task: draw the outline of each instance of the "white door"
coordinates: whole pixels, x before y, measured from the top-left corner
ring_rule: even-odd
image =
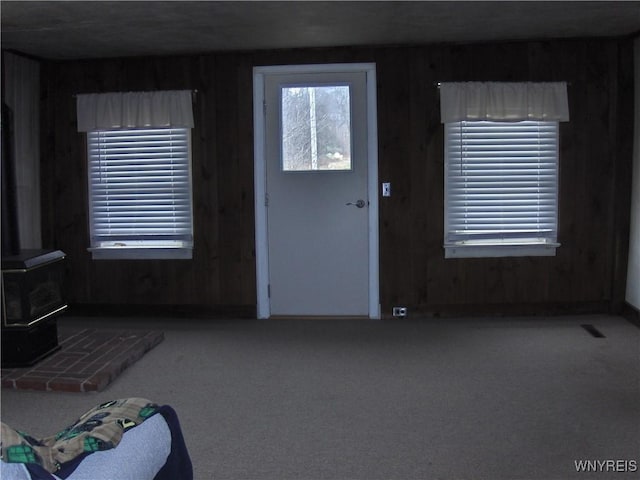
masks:
[[[268,316],[378,316],[377,294],[377,177],[370,183],[370,175],[376,177],[377,155],[372,155],[370,106],[367,85],[368,70],[360,68],[346,69],[333,66],[315,66],[309,69],[297,67],[291,72],[281,67],[263,74],[263,178],[255,180],[264,188],[264,204],[259,206],[259,194],[256,188],[257,208],[264,208],[266,272],[262,280],[266,287]],[[258,278],[259,292],[265,289]],[[372,218],[372,202],[374,207],[376,218]]]

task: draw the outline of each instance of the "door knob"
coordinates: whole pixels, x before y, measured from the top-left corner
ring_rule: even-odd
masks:
[[[364,200],[360,199],[355,202],[356,203],[350,202],[346,203],[346,205],[354,205],[358,208],[362,208],[364,207],[366,203]]]

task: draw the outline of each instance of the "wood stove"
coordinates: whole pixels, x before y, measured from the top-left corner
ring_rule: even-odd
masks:
[[[33,365],[59,349],[57,331],[57,316],[66,310],[67,306],[64,300],[63,290],[65,254],[59,250],[22,250],[16,254],[2,257],[2,367],[16,367]]]
[[[67,307],[64,301],[63,288],[65,254],[59,250],[21,249],[18,215],[16,168],[14,149],[15,138],[13,112],[3,101],[2,105],[1,128],[1,199],[0,203],[2,224],[0,230],[2,252],[0,288],[1,304],[1,351],[2,367],[19,367],[32,365],[59,349],[57,331],[57,318]]]

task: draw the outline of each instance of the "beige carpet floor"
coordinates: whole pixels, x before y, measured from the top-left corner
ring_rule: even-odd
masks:
[[[478,318],[374,321],[370,320],[280,320],[94,319],[72,318],[65,322],[71,327],[158,330],[165,332],[165,340],[125,371],[102,392],[78,393],[2,390],[2,421],[41,437],[54,432],[97,403],[127,396],[139,396],[172,406],[178,413],[197,479],[323,480],[352,479],[433,480],[437,479],[510,480],[625,479],[638,478],[632,462],[640,463],[640,329],[621,318],[603,315],[523,318]],[[577,471],[581,461],[603,462],[622,459],[621,469],[586,473]],[[604,336],[595,337],[581,325],[591,325]]]

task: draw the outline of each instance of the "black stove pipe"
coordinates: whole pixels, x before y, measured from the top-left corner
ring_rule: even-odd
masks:
[[[13,113],[9,107],[3,102],[2,106],[1,129],[1,141],[2,145],[0,162],[1,166],[1,240],[2,256],[10,256],[20,253],[20,241],[18,220],[16,171],[14,143],[14,132]]]

